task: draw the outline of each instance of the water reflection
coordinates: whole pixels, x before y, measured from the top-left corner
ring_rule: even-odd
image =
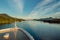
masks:
[[[60,24],[53,24],[45,23],[37,21],[26,21],[24,22],[18,22],[17,25],[18,27],[22,28],[30,33],[35,39],[36,40],[60,40]],[[14,23],[10,24],[6,25],[8,24],[0,26],[0,29],[4,28],[13,27],[14,25]],[[21,38],[19,36],[16,37]],[[18,40],[19,40],[19,39],[18,38]]]
[[[38,39],[41,38],[43,40],[55,40],[59,39],[60,40],[59,36],[60,38],[60,25],[58,24],[53,24],[45,23],[37,21],[33,22],[34,21],[30,21],[28,22],[32,29],[32,31],[33,29],[38,37]],[[58,35],[57,36],[57,34],[58,34]],[[58,37],[58,38],[57,39],[57,37]]]

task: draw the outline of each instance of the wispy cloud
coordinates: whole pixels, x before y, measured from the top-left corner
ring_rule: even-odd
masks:
[[[60,2],[57,1],[56,3],[56,0],[55,1],[53,0],[44,0],[43,2],[37,3],[39,4],[35,7],[31,13],[31,15],[30,13],[28,17],[34,18],[45,17],[51,15],[52,12],[52,14],[56,12],[55,11],[54,9],[58,6],[60,5]],[[47,6],[47,4],[48,4],[48,5]],[[48,14],[48,15],[47,16],[47,14]]]
[[[60,12],[57,12],[57,13],[53,15],[53,17],[58,18],[60,18]]]
[[[19,7],[21,14],[23,12],[24,4],[23,0],[13,0],[15,3],[17,7],[18,9]]]
[[[39,15],[38,14],[39,9],[41,12],[44,6],[45,5],[51,2],[50,0],[44,0],[41,2],[39,2],[33,10],[28,16],[29,17],[33,17],[33,18],[37,16],[35,15]]]
[[[23,14],[24,2],[23,0],[7,0],[8,4],[9,4],[10,10],[12,13],[12,15],[13,13],[15,17],[22,17]]]

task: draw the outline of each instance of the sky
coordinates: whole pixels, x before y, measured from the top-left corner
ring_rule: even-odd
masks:
[[[22,18],[33,18],[31,19],[40,18],[49,17],[53,17],[60,18],[60,0],[0,0],[0,14],[6,13],[7,14],[13,17]]]

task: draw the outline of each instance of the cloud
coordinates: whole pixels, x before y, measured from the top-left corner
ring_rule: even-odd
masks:
[[[11,8],[11,11],[13,12],[17,11],[15,12],[18,13],[22,14],[23,12],[24,5],[24,1],[22,0],[7,0],[8,3],[10,8]]]
[[[54,14],[53,17],[58,18],[60,18],[60,12],[58,12]]]
[[[29,17],[31,17],[36,18],[32,16],[37,16],[38,15],[38,11],[43,9],[44,5],[45,5],[51,2],[50,0],[49,1],[45,0],[41,1],[43,2],[39,2],[33,10],[28,16]]]
[[[33,10],[31,13],[31,15],[30,13],[28,17],[35,18],[43,17],[44,16],[45,17],[51,15],[52,12],[52,14],[56,11],[54,9],[58,6],[60,5],[60,2],[57,2],[53,0],[44,0],[43,2],[39,3],[38,4]],[[49,5],[47,5],[48,3]],[[51,4],[49,4],[49,3],[50,3]],[[47,14],[48,14],[48,15],[47,16]]]
[[[11,15],[15,17],[22,17],[23,15],[24,1],[22,0],[7,0],[9,8],[9,9],[11,12],[10,16]]]
[[[17,7],[18,9],[19,7],[21,14],[23,11],[24,5],[23,0],[13,0],[15,3]]]

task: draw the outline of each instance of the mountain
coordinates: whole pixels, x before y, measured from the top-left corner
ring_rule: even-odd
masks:
[[[41,21],[51,23],[60,23],[60,18],[56,18],[50,17],[49,18],[45,18],[37,19],[32,19],[36,21]]]
[[[24,19],[20,19],[12,17],[6,14],[0,14],[0,24],[5,24],[12,23],[16,21],[20,21],[18,22],[24,21]]]

